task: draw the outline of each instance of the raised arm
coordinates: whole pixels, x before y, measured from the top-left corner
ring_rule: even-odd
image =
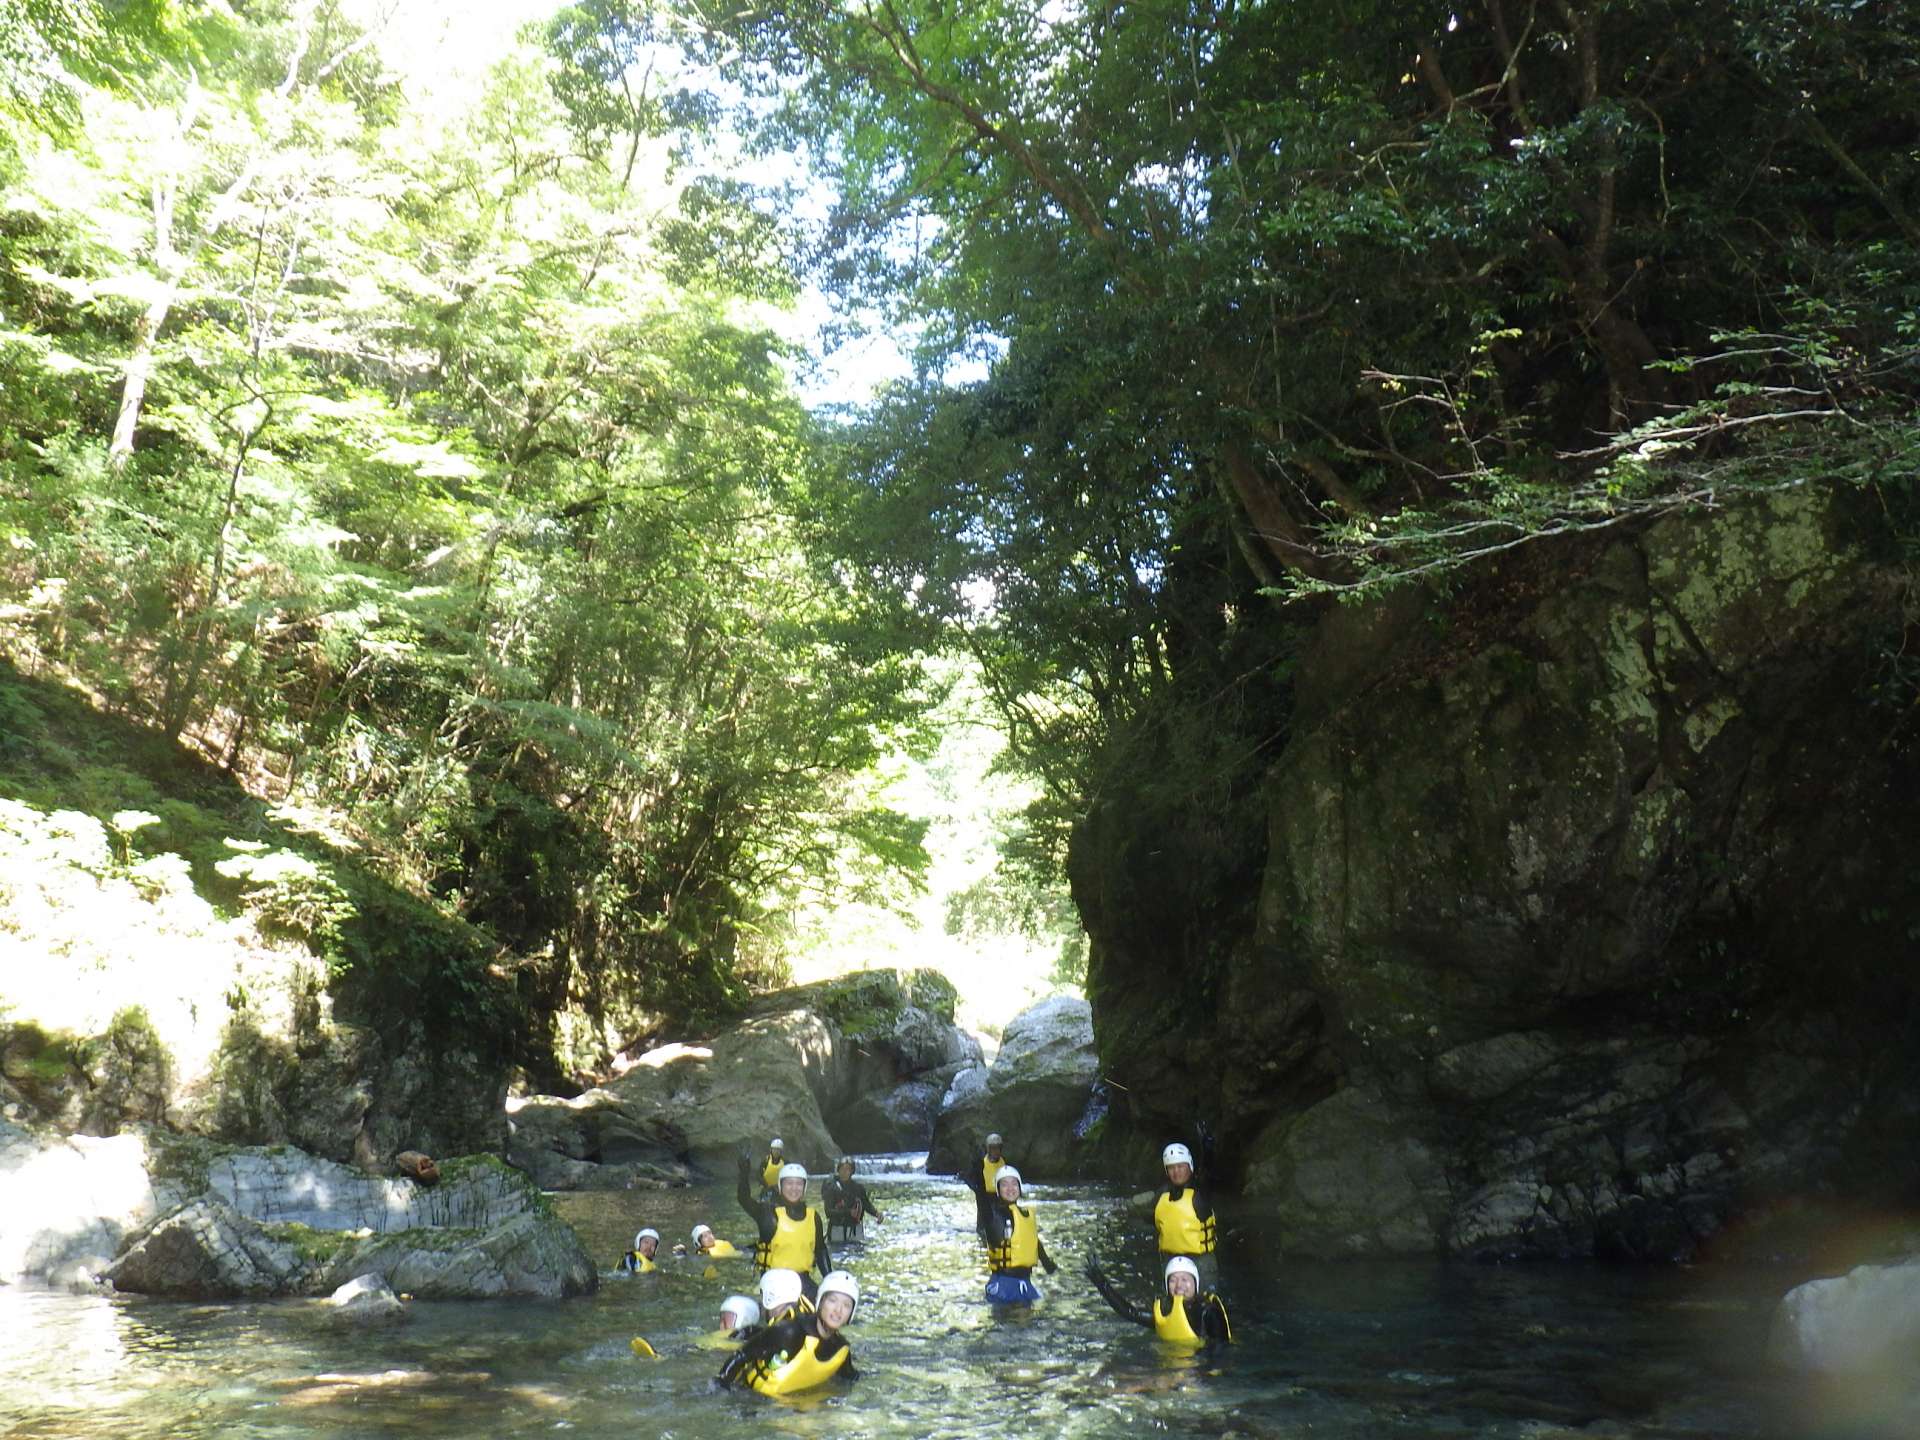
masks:
[[[1038,1257],[1042,1266],[1048,1274],[1057,1273],[1058,1265],[1050,1256],[1043,1241],[1036,1238],[1036,1244]]]
[[[743,1151],[738,1158],[737,1199],[742,1209],[758,1223],[762,1222],[766,1207],[759,1202],[751,1183],[751,1168],[753,1161],[749,1154]]]
[[[1144,1326],[1151,1327],[1152,1319],[1149,1313],[1126,1298],[1103,1273],[1096,1262],[1088,1261],[1084,1268],[1084,1273],[1115,1312],[1129,1322]]]
[[[819,1275],[823,1279],[835,1268],[829,1246],[827,1235],[827,1226],[821,1209],[814,1209],[815,1231],[815,1260]]]

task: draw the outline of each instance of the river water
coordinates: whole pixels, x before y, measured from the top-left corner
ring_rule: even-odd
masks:
[[[1149,1288],[1151,1225],[1116,1189],[1033,1186],[1043,1240],[1062,1266],[1033,1310],[997,1311],[980,1300],[984,1274],[968,1192],[916,1172],[917,1157],[879,1157],[866,1177],[886,1218],[841,1258],[864,1289],[850,1333],[862,1379],[803,1397],[775,1400],[709,1388],[722,1356],[697,1344],[729,1290],[752,1291],[750,1263],[722,1260],[717,1279],[681,1260],[650,1276],[618,1277],[610,1267],[643,1223],[676,1240],[702,1219],[742,1246],[753,1233],[726,1188],[555,1196],[556,1205],[608,1269],[595,1298],[561,1302],[414,1302],[404,1323],[370,1330],[343,1328],[312,1302],[197,1304],[0,1287],[0,1436],[295,1440],[318,1436],[738,1439],[747,1432],[804,1437],[1137,1437],[1156,1432],[1228,1437],[1752,1437],[1906,1440],[1919,1417],[1878,1393],[1815,1387],[1769,1370],[1763,1345],[1773,1304],[1794,1278],[1782,1272],[1285,1260],[1279,1238],[1228,1222],[1221,1269],[1240,1344],[1208,1357],[1177,1354],[1112,1314],[1077,1269],[1094,1255],[1144,1297]],[[636,1357],[633,1336],[647,1337],[660,1358]]]

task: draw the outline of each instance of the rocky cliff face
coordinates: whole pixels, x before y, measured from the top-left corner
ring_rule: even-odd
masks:
[[[1139,1153],[1201,1112],[1217,1117],[1228,1167],[1287,1219],[1301,1248],[1331,1253],[1690,1254],[1738,1215],[1820,1186],[1870,1187],[1885,1199],[1920,1185],[1920,1073],[1906,1058],[1919,1008],[1908,962],[1920,920],[1913,718],[1872,698],[1886,653],[1900,645],[1907,583],[1869,505],[1812,485],[1518,567],[1442,609],[1419,597],[1335,613],[1323,620],[1298,673],[1290,739],[1265,776],[1265,836],[1242,836],[1258,878],[1214,893],[1204,940],[1142,931],[1137,918],[1170,885],[1118,806],[1092,815],[1076,839],[1074,886],[1094,938],[1090,990],[1105,1066],[1120,1084]]]

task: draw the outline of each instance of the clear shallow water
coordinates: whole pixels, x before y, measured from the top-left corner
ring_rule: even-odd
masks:
[[[617,1277],[610,1267],[643,1223],[675,1241],[702,1219],[739,1244],[752,1234],[727,1189],[556,1196],[556,1204],[609,1269],[596,1298],[567,1302],[414,1303],[404,1324],[369,1330],[342,1328],[308,1302],[207,1305],[0,1288],[0,1437],[154,1437],[472,1436],[717,1437],[756,1432],[806,1437],[1130,1437],[1156,1432],[1247,1437],[1817,1437],[1822,1440],[1904,1440],[1915,1430],[1881,1395],[1812,1388],[1769,1371],[1763,1347],[1773,1303],[1794,1278],[1778,1271],[1655,1271],[1576,1266],[1491,1268],[1412,1263],[1315,1263],[1278,1260],[1275,1239],[1229,1224],[1222,1275],[1242,1342],[1220,1357],[1179,1356],[1115,1317],[1076,1271],[1090,1253],[1146,1293],[1151,1228],[1117,1190],[1035,1186],[1043,1238],[1063,1266],[1035,1310],[997,1312],[979,1299],[984,1276],[968,1192],[894,1159],[895,1174],[864,1174],[888,1219],[842,1257],[864,1288],[851,1334],[862,1380],[784,1402],[708,1388],[723,1356],[696,1345],[729,1290],[752,1290],[748,1261],[719,1261],[717,1280],[678,1260],[651,1276]],[[628,1342],[644,1334],[662,1358],[637,1359]]]

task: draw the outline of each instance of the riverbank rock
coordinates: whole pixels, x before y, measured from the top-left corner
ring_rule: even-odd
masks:
[[[118,1290],[205,1299],[327,1294],[350,1280],[373,1274],[420,1298],[559,1297],[592,1293],[598,1273],[572,1230],[556,1218],[529,1180],[492,1157],[468,1157],[443,1164],[441,1184],[428,1189],[406,1179],[373,1176],[290,1150],[235,1150],[174,1145],[168,1157],[174,1171],[164,1188],[192,1192],[133,1238],[106,1274]]]
[[[1198,1115],[1216,1117],[1224,1172],[1278,1213],[1299,1253],[1680,1258],[1702,1253],[1735,1216],[1820,1191],[1893,1201],[1920,1185],[1920,1082],[1904,1031],[1920,1004],[1911,957],[1912,855],[1920,852],[1920,741],[1907,698],[1888,709],[1879,677],[1902,644],[1908,579],[1872,497],[1812,483],[1517,560],[1451,597],[1409,588],[1382,602],[1330,610],[1300,646],[1285,715],[1270,727],[1287,738],[1243,811],[1169,818],[1152,799],[1117,793],[1093,808],[1074,836],[1073,889],[1092,938],[1088,988],[1131,1169]]]
[[[951,1073],[980,1056],[979,1043],[954,1027],[952,987],[934,972],[869,971],[761,997],[743,1020],[705,1041],[663,1044],[629,1060],[622,1073],[576,1098],[537,1096],[507,1102],[513,1128],[510,1157],[546,1188],[619,1188],[685,1181],[688,1166],[729,1178],[741,1149],[759,1156],[770,1138],[783,1138],[787,1155],[819,1175],[845,1151],[919,1149],[931,1134],[931,1110]]]
[[[1005,1137],[1007,1155],[1027,1179],[1066,1179],[1082,1173],[1084,1153],[1084,1127],[1099,1071],[1089,1004],[1083,998],[1062,995],[1046,999],[1017,1014],[1007,1025],[992,1067],[973,1066],[957,1074],[941,1104],[928,1163],[932,1173],[953,1173],[982,1153],[986,1134],[998,1131]]]
[[[77,1289],[87,1276],[104,1271],[129,1233],[150,1221],[171,1200],[157,1194],[148,1170],[148,1147],[143,1135],[132,1133],[109,1137],[63,1136],[0,1120],[0,1282],[41,1281]]]
[[[1855,1377],[1879,1372],[1898,1379],[1920,1395],[1920,1375],[1915,1375],[1915,1357],[1920,1355],[1920,1257],[1895,1265],[1862,1265],[1841,1276],[1810,1281],[1791,1290],[1777,1306],[1769,1338],[1769,1355],[1775,1362],[1795,1369]]]

